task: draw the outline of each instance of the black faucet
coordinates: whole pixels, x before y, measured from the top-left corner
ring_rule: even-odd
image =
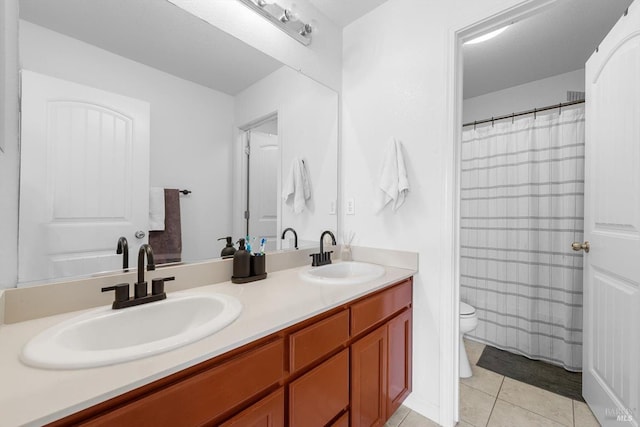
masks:
[[[116,254],[122,254],[123,256],[122,265],[123,270],[127,270],[129,267],[129,256],[128,243],[126,238],[122,236],[123,237],[120,237],[117,243],[117,247]]]
[[[320,241],[320,253],[310,254],[313,260],[312,266],[320,266],[332,263],[331,258],[331,254],[334,251],[324,252],[324,236],[328,234],[332,240],[332,245],[336,246],[336,240],[334,235],[331,231],[327,230],[321,234]]]
[[[140,248],[138,254],[138,280],[134,285],[134,297],[129,297],[129,283],[124,283],[113,286],[102,288],[102,292],[115,290],[115,299],[112,305],[112,309],[119,309],[161,300],[166,299],[166,294],[164,291],[164,282],[175,280],[175,277],[158,278],[152,280],[152,292],[149,296],[147,283],[144,279],[144,259],[146,253],[147,261],[147,271],[155,270],[154,256],[151,246],[147,244],[143,244]]]
[[[294,237],[294,246],[297,251],[298,249],[298,237],[296,232],[293,228],[289,227],[290,228],[286,228],[282,233],[281,239],[284,240],[285,238],[285,234],[289,231],[291,231],[293,233]]]
[[[139,249],[138,256],[138,260],[137,281],[134,286],[135,286],[135,298],[146,296],[147,292],[147,284],[144,278],[144,265],[145,253],[147,258],[147,270],[151,271],[155,270],[154,254],[151,246],[147,244],[143,244]]]

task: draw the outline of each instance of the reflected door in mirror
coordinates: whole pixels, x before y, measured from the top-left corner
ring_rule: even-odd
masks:
[[[248,190],[249,198],[249,210],[248,233],[251,237],[256,237],[259,245],[259,238],[266,238],[267,242],[276,243],[279,194],[278,190],[279,186],[277,179],[280,161],[280,154],[278,136],[262,132],[250,131],[248,139],[249,143],[249,186]],[[252,249],[257,252],[258,246]]]
[[[124,236],[134,245],[146,243],[135,237],[136,230],[148,230],[149,148],[149,129],[150,109],[148,103],[86,86],[27,71],[22,71],[22,129],[19,242],[19,283],[118,269],[122,262],[116,254],[116,245],[119,237]]]

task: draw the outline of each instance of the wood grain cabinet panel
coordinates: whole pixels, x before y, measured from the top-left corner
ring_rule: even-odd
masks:
[[[337,420],[330,426],[332,427],[349,427],[349,412],[346,412]]]
[[[320,321],[297,332],[292,334],[289,338],[290,346],[290,369],[292,373],[296,372],[301,369],[320,359],[327,354],[343,345],[349,341],[349,310],[345,310],[326,319]]]
[[[83,424],[87,426],[133,426],[137,427],[182,426],[194,426],[208,423],[255,395],[278,383],[283,377],[284,341],[281,339],[253,350],[194,376],[181,381]]]
[[[349,405],[349,348],[344,350],[296,380],[289,385],[289,403],[290,425],[297,427],[320,427],[326,425]]]
[[[220,426],[223,427],[284,427],[285,423],[285,409],[284,390],[281,388],[237,415]]]
[[[401,284],[393,287],[378,294],[352,305],[351,308],[351,336],[354,337],[370,328],[404,308],[410,306],[412,299],[412,282],[410,278]]]
[[[399,408],[402,402],[408,395],[411,392],[412,382],[412,310],[408,309],[388,322],[387,326],[388,330],[388,370],[387,393],[387,413],[389,417]]]
[[[383,426],[387,419],[386,409],[387,405],[386,399],[387,387],[387,326],[385,325],[370,333],[355,343],[351,347],[351,427],[372,427]]]

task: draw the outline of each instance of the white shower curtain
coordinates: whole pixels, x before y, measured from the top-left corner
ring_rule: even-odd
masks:
[[[582,254],[571,250],[572,241],[582,241],[583,227],[584,160],[584,107],[514,120],[509,120],[475,129],[469,128],[463,132],[461,169],[461,299],[476,308],[479,320],[478,328],[468,335],[482,342],[535,359],[551,362],[572,371],[581,371],[582,349]]]

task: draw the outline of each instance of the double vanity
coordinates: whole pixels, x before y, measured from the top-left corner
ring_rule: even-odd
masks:
[[[188,289],[175,271],[177,292],[169,290],[166,300],[119,310],[106,306],[0,325],[0,377],[7,386],[0,389],[0,412],[6,425],[219,425],[361,426],[383,425],[411,390],[412,276],[416,273],[417,255],[400,252],[354,248],[354,258],[362,262],[341,262],[315,268],[300,263],[305,254],[278,254],[268,266],[269,278],[250,284],[217,283]],[[231,260],[217,260],[210,268],[228,270]],[[7,315],[14,300],[5,296]],[[389,260],[386,266],[378,265],[381,259]]]

